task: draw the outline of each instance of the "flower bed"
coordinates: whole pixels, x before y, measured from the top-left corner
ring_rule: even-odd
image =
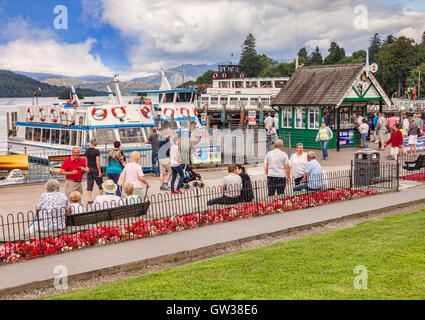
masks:
[[[22,259],[29,259],[99,245],[140,238],[196,228],[202,226],[242,219],[247,219],[255,217],[318,206],[338,201],[358,198],[379,193],[375,190],[366,191],[345,189],[337,189],[311,194],[306,194],[299,196],[255,203],[242,204],[223,209],[216,209],[201,213],[196,213],[160,219],[140,220],[130,225],[117,226],[113,227],[101,226],[81,232],[56,236],[50,236],[43,239],[34,239],[30,241],[9,242],[0,247],[0,262],[5,263],[14,263]]]
[[[407,175],[403,177],[400,177],[401,180],[414,181],[425,182],[425,173],[421,173],[417,174]]]

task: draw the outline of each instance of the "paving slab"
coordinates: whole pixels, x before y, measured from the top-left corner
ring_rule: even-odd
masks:
[[[25,261],[15,264],[0,266],[0,294],[4,294],[15,288],[33,287],[50,280],[53,287],[54,269],[59,265],[66,266],[70,278],[80,276],[86,277],[96,276],[100,271],[114,268],[118,269],[127,265],[148,261],[153,261],[158,258],[184,252],[188,252],[243,239],[274,233],[290,229],[363,213],[421,200],[425,198],[425,186],[421,185],[404,191],[381,194],[302,210],[288,212],[250,219],[223,223],[165,235],[84,249],[68,253]]]

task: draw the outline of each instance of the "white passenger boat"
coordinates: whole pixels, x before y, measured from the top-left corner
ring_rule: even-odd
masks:
[[[90,138],[96,137],[99,149],[104,152],[113,148],[114,141],[121,141],[123,151],[143,151],[142,155],[143,167],[147,168],[151,167],[151,147],[144,142],[150,134],[151,128],[155,126],[152,112],[147,112],[140,105],[124,104],[121,95],[116,77],[114,78],[117,102],[110,91],[109,102],[104,104],[80,104],[74,89],[72,88],[74,103],[57,103],[50,105],[34,105],[19,107],[16,135],[9,137],[9,152],[18,154],[25,153],[31,154],[40,153],[48,154],[57,153],[69,154],[74,146],[80,147],[84,151],[90,144]]]
[[[191,123],[195,124],[196,128],[200,126],[198,115],[196,108],[196,90],[192,89],[172,89],[166,77],[165,72],[161,69],[162,80],[159,90],[153,91],[136,91],[132,93],[137,96],[133,100],[133,104],[142,106],[142,110],[153,113],[154,119],[156,122],[160,121],[163,128],[171,128],[179,132],[184,130],[188,130]]]
[[[289,79],[288,77],[246,78],[244,73],[240,71],[240,65],[218,65],[218,71],[213,74],[212,88],[206,88],[206,93],[201,94],[201,99],[199,102],[199,109],[204,112],[207,111],[210,118],[211,123],[223,122],[223,115],[228,115],[224,122],[231,121],[240,121],[241,113],[243,112],[246,120],[246,113],[250,111],[256,111],[258,120],[260,111],[275,113],[271,106],[271,101],[280,91]]]

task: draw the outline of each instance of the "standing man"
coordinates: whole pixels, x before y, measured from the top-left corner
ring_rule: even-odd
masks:
[[[402,124],[402,129],[406,130],[406,134],[407,134],[409,126],[410,125],[409,120],[406,114],[404,113],[403,112],[402,119],[403,117]]]
[[[158,156],[160,168],[160,190],[171,190],[168,184],[171,178],[172,172],[171,168],[170,155],[171,140],[170,142],[171,133],[169,129],[165,136],[160,138],[159,145],[159,149]],[[165,181],[164,179],[165,176]]]
[[[287,155],[283,150],[284,146],[283,141],[279,139],[275,144],[275,150],[268,152],[264,160],[265,171],[267,176],[268,190],[268,196],[274,196],[277,191],[278,196],[279,195],[284,193],[287,181],[289,183],[290,176],[290,172],[289,159]]]
[[[159,141],[159,137],[156,128],[152,128],[152,133],[145,142],[145,144],[151,144],[152,150],[152,165],[154,172],[155,176],[160,176],[160,174],[157,162],[158,162]]]
[[[93,137],[90,141],[91,145],[86,151],[85,154],[87,161],[87,165],[89,169],[87,176],[88,203],[91,204],[93,203],[92,197],[92,193],[94,185],[95,181],[99,189],[99,194],[103,196],[103,191],[102,186],[103,182],[101,169],[100,162],[100,153],[98,149],[96,149],[97,143],[97,139]]]
[[[372,142],[378,142],[377,127],[377,123],[379,119],[379,114],[375,114],[375,115],[372,121],[373,129],[374,129],[373,134],[374,139],[373,139],[374,141]]]
[[[184,173],[182,167],[181,168],[182,160],[180,150],[181,139],[179,137],[175,137],[174,140],[174,145],[171,146],[170,151],[170,159],[172,172],[171,189],[171,193],[173,194],[184,193],[180,190],[183,184],[184,177]],[[174,188],[175,182],[177,175],[179,175],[179,179],[177,187],[176,191]]]
[[[273,146],[277,139],[277,132],[275,128],[274,129],[273,124],[270,124],[266,133],[267,137],[267,151],[270,152]]]
[[[84,159],[80,158],[80,151],[78,147],[73,147],[71,156],[66,159],[63,163],[59,172],[59,174],[66,176],[65,190],[65,194],[69,199],[69,195],[74,191],[78,191],[82,196],[83,194],[82,179],[84,171],[88,174],[89,170]]]
[[[279,115],[277,112],[274,116],[274,126],[278,135],[279,132]]]
[[[273,125],[274,123],[274,118],[271,117],[271,113],[268,113],[266,119],[265,118],[264,123],[266,130],[271,126],[269,125]]]
[[[379,117],[377,124],[377,130],[379,145],[379,150],[383,150],[384,142],[385,144],[386,138],[385,136],[386,134],[387,120],[385,119],[384,114],[381,113],[380,112]]]

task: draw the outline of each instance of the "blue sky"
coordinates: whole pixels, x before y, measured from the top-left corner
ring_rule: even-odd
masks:
[[[298,46],[306,46],[310,52],[317,44],[325,55],[330,41],[336,41],[345,47],[348,52],[366,48],[372,34],[378,32],[384,37],[390,33],[410,36],[417,40],[425,29],[425,2],[418,0],[371,0],[367,1],[349,0],[301,0],[297,1],[281,0],[159,0],[155,1],[147,0],[5,0],[0,3],[0,68],[25,71],[58,73],[70,75],[98,74],[107,76],[117,71],[129,78],[156,72],[161,66],[170,67],[182,63],[213,63],[229,59],[231,53],[238,57],[240,45],[248,33],[252,32],[257,37],[257,50],[277,59],[292,60],[296,51],[294,11],[298,13]],[[353,26],[353,8],[364,3],[368,10],[368,30],[357,30]],[[52,24],[56,16],[53,11],[57,5],[65,5],[68,11],[68,30],[56,30]]]

